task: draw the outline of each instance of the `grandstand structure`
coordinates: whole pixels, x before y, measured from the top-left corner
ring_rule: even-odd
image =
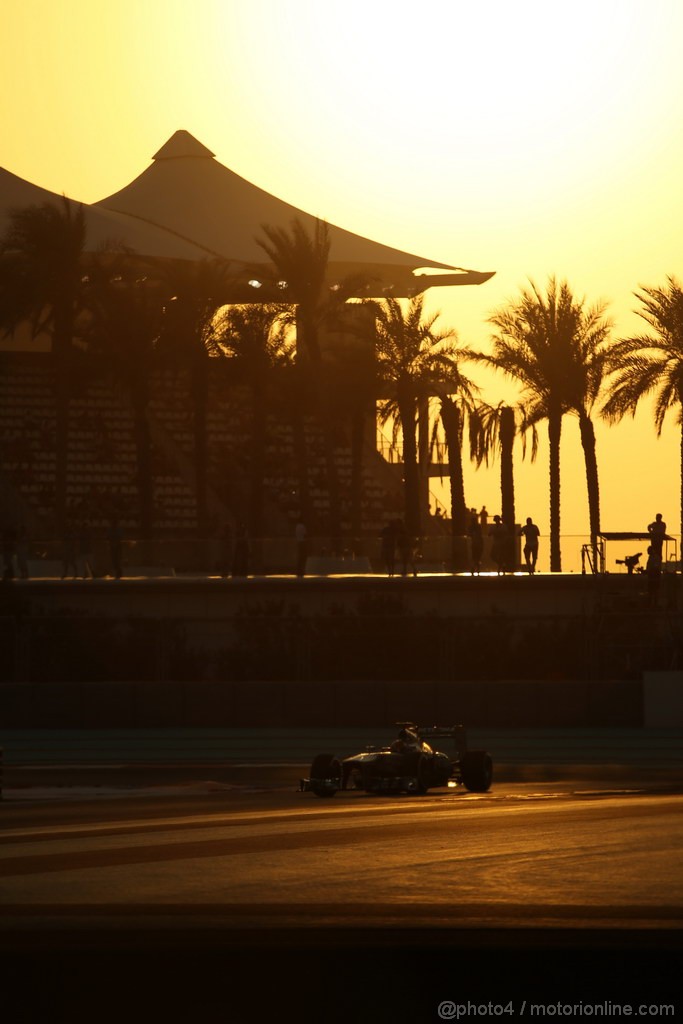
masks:
[[[273,299],[268,266],[256,239],[263,224],[287,228],[295,217],[311,229],[316,219],[265,192],[220,164],[211,152],[187,132],[179,131],[156,154],[150,167],[126,187],[96,204],[84,205],[88,252],[120,251],[122,247],[147,259],[188,263],[218,257],[227,262],[241,289],[237,302],[258,302]],[[49,340],[24,330],[0,340],[0,520],[23,525],[33,538],[55,539],[55,367],[49,355]],[[74,362],[68,421],[67,501],[70,516],[103,533],[115,515],[130,536],[139,528],[134,411],[125,387],[102,363],[81,353]],[[168,538],[197,536],[198,522],[194,481],[192,417],[188,378],[180,369],[154,369],[148,413],[151,438],[155,534]],[[244,389],[227,379],[218,359],[210,376],[208,411],[208,521],[213,532],[245,515],[250,467],[248,439],[252,431],[250,403]],[[330,225],[329,288],[349,275],[362,273],[366,282],[360,295],[407,297],[433,287],[481,284],[493,275],[450,266],[404,252]],[[301,510],[292,423],[281,413],[269,415],[265,466],[266,530],[269,536],[291,536]],[[387,518],[402,514],[401,465],[378,452],[373,409],[368,409],[370,428],[365,430],[362,485],[362,532],[375,537]],[[319,422],[313,414],[304,416],[309,490],[315,515],[314,532],[324,533],[329,500],[325,484],[325,458]],[[0,168],[0,236],[13,210],[49,202],[75,204]],[[340,423],[335,452],[341,494],[343,531],[352,531],[350,495],[353,455],[349,431]]]

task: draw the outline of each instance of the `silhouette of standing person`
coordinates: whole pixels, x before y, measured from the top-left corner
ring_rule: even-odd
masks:
[[[25,579],[29,578],[28,558],[29,552],[29,545],[25,526],[21,525],[17,533],[16,547],[17,565],[20,578]]]
[[[486,508],[484,504],[481,509],[479,513],[479,519],[483,534],[486,535],[488,528],[488,513]]]
[[[219,571],[222,578],[229,577],[231,569],[233,552],[233,534],[231,524],[226,521],[223,527],[220,540],[221,544],[219,558]]]
[[[662,561],[661,554],[652,544],[648,548],[648,557],[646,565],[648,604],[652,607],[657,607],[661,578]]]
[[[651,545],[654,551],[659,554],[661,559],[664,541],[666,534],[666,524],[663,520],[661,513],[657,513],[654,521],[648,525],[648,530],[651,540]]]
[[[393,577],[395,572],[396,538],[396,524],[392,522],[388,522],[383,528],[381,532],[381,553],[382,561],[388,576]]]
[[[84,579],[89,577],[94,579],[95,575],[92,564],[92,546],[88,524],[84,522],[80,526],[77,536],[77,558],[80,574]]]
[[[296,552],[296,573],[297,577],[303,577],[305,574],[308,551],[307,528],[300,518],[295,528]]]
[[[527,568],[530,574],[534,574],[537,561],[540,532],[538,526],[534,524],[531,517],[527,517],[525,525],[519,529],[520,536],[524,536],[525,540],[523,551]]]
[[[249,558],[250,550],[248,532],[245,524],[240,522],[237,527],[236,535],[233,554],[232,571],[232,577],[244,577],[248,576],[249,570]]]
[[[396,520],[395,526],[396,530],[396,542],[402,565],[402,575],[406,576],[410,568],[414,577],[418,576],[414,556],[414,542],[407,530],[406,526],[402,520]]]
[[[480,572],[483,553],[483,532],[481,524],[475,510],[472,510],[467,532],[470,539],[471,567],[471,574],[477,574]]]
[[[69,574],[75,578],[78,576],[77,553],[77,547],[76,534],[72,526],[67,526],[63,538],[62,579],[65,579]]]
[[[122,531],[117,517],[114,517],[110,522],[108,533],[110,555],[112,574],[116,580],[121,579],[122,573]]]
[[[15,566],[16,544],[17,537],[15,527],[8,525],[3,529],[2,539],[3,561],[4,561],[2,578],[6,581],[14,580],[15,572]]]
[[[507,563],[507,552],[508,532],[507,528],[499,515],[495,515],[493,524],[489,531],[492,539],[491,554],[492,559],[497,567],[498,574],[502,574],[506,571]]]

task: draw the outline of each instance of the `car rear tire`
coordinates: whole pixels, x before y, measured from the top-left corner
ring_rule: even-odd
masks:
[[[493,769],[492,759],[489,754],[484,751],[469,751],[464,754],[461,763],[461,780],[466,789],[471,792],[486,792],[491,788]]]
[[[315,757],[312,763],[310,772],[311,790],[314,794],[320,797],[333,797],[342,786],[342,769],[340,761],[332,755],[322,754]],[[329,785],[329,779],[336,783],[335,787]]]

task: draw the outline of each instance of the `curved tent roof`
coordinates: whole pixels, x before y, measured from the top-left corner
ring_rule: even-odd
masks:
[[[220,256],[246,268],[266,264],[264,253],[256,241],[264,224],[287,228],[296,217],[311,231],[316,218],[275,197],[247,181],[217,161],[213,153],[186,131],[177,131],[154,156],[152,165],[126,187],[96,204],[96,208],[137,219],[141,223],[165,230],[171,238],[196,246],[206,256]],[[491,272],[476,272],[440,263],[375,242],[330,224],[330,250],[329,273],[331,283],[353,273],[363,272],[376,282],[378,293],[389,292],[397,296],[414,294],[434,285],[480,284],[493,276]],[[442,274],[413,275],[420,267],[441,270]]]
[[[194,245],[156,226],[142,222],[138,219],[100,207],[83,204],[87,228],[86,245],[88,251],[111,251],[125,247],[150,257],[198,260],[207,254]],[[12,210],[47,203],[59,204],[65,201],[64,197],[27,181],[0,167],[0,236],[6,231]],[[80,204],[70,198],[65,200],[75,206]]]

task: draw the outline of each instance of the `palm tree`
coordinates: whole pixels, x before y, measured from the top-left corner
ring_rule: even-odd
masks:
[[[603,316],[604,307],[600,306],[585,310],[583,301],[576,301],[566,281],[559,284],[551,276],[544,296],[532,281],[529,290],[522,290],[521,297],[488,318],[497,330],[493,337],[493,353],[482,358],[522,385],[522,397],[529,425],[548,420],[549,451],[551,571],[561,571],[560,526],[560,443],[563,416],[568,412],[578,415],[585,457],[592,543],[595,547],[599,530],[599,495],[595,438],[590,413],[605,372],[606,341],[611,325]]]
[[[163,316],[163,297],[145,281],[135,282],[134,274],[126,273],[127,268],[98,266],[91,270],[88,303],[90,318],[87,339],[90,352],[100,357],[113,376],[122,382],[128,391],[132,407],[136,450],[140,532],[144,539],[152,538],[154,524],[154,491],[152,445],[149,409],[153,372],[158,362],[157,351]]]
[[[398,299],[388,298],[381,301],[367,300],[376,318],[376,353],[377,375],[381,398],[380,421],[384,423],[393,418],[395,429],[400,425],[403,441],[405,521],[408,532],[418,538],[421,533],[421,519],[417,440],[417,419],[420,400],[437,394],[455,368],[454,351],[447,343],[453,335],[451,331],[437,332],[435,325],[439,312],[428,318],[424,314],[424,295],[419,295],[410,299],[405,312]]]
[[[376,437],[368,438],[368,427],[375,428],[375,404],[377,393],[375,349],[375,321],[371,311],[362,303],[348,303],[340,286],[330,304],[326,324],[339,333],[335,343],[335,357],[332,366],[337,386],[332,393],[330,410],[339,421],[350,424],[351,471],[349,502],[351,533],[356,554],[362,550],[364,498],[364,463],[371,446],[376,451]],[[346,285],[351,291],[351,279],[347,279]]]
[[[206,533],[208,522],[208,454],[207,421],[211,360],[222,353],[219,342],[217,312],[230,296],[232,284],[224,261],[207,259],[191,265],[173,264],[163,269],[162,286],[170,294],[165,306],[159,349],[160,355],[187,371],[193,418],[195,486],[198,527],[202,534]]]
[[[639,401],[651,395],[654,399],[654,419],[657,436],[660,436],[668,413],[673,411],[681,428],[681,534],[683,538],[683,288],[673,276],[667,276],[665,285],[661,287],[641,287],[635,294],[641,305],[638,315],[645,321],[651,332],[618,340],[611,348],[607,364],[607,371],[612,374],[609,397],[602,407],[602,414],[609,422],[616,422],[629,412],[634,417]]]
[[[326,284],[330,247],[329,226],[324,222],[316,219],[312,235],[301,221],[295,217],[289,230],[262,224],[265,239],[257,239],[257,244],[264,250],[274,267],[283,301],[289,301],[294,305],[297,337],[297,361],[303,377],[308,376],[308,370],[301,364],[307,359],[316,390],[319,418],[324,439],[325,464],[329,501],[329,530],[333,548],[338,550],[341,540],[341,516],[339,480],[335,456],[336,438],[330,399],[335,390],[334,377],[329,368],[329,360],[324,360],[320,340],[320,327],[329,314],[331,293]],[[301,393],[308,389],[302,381]]]
[[[13,211],[0,247],[3,258],[2,282],[0,286],[0,327],[11,333],[23,322],[30,322],[34,336],[44,332],[50,336],[54,377],[56,424],[55,524],[58,531],[63,530],[66,514],[68,439],[73,349],[83,297],[83,258],[86,230],[83,207],[72,203],[64,197],[60,205],[48,202]]]
[[[490,459],[498,452],[500,459],[501,511],[503,520],[512,538],[516,525],[514,472],[514,444],[517,436],[521,435],[523,443],[523,458],[526,453],[526,433],[528,428],[531,433],[531,461],[535,460],[537,454],[538,438],[535,426],[527,424],[524,406],[511,406],[502,402],[495,407],[484,403],[478,405],[470,414],[470,443],[471,455],[478,467],[484,464],[488,465]]]
[[[296,307],[297,339],[318,370],[322,360],[319,332],[320,325],[323,319],[327,296],[326,280],[330,248],[329,226],[323,221],[316,219],[313,234],[309,234],[304,224],[298,217],[291,222],[290,230],[263,224],[261,229],[267,238],[257,240],[257,244],[263,249],[276,270],[284,301],[291,300]]]
[[[290,345],[283,321],[284,308],[281,304],[265,303],[263,304],[235,305],[227,308],[219,324],[219,336],[221,347],[234,365],[233,379],[247,386],[251,395],[252,417],[252,431],[250,441],[250,487],[248,525],[250,536],[261,539],[264,535],[264,513],[268,412],[273,400],[275,373],[289,362]]]
[[[443,350],[444,361],[442,365],[443,378],[436,387],[439,399],[439,419],[444,433],[448,460],[451,501],[451,526],[453,542],[453,565],[456,570],[458,538],[463,538],[467,529],[467,507],[465,497],[463,461],[463,440],[465,425],[473,409],[478,388],[471,379],[464,374],[461,367],[463,362],[476,356],[469,349],[461,347],[454,341]]]

